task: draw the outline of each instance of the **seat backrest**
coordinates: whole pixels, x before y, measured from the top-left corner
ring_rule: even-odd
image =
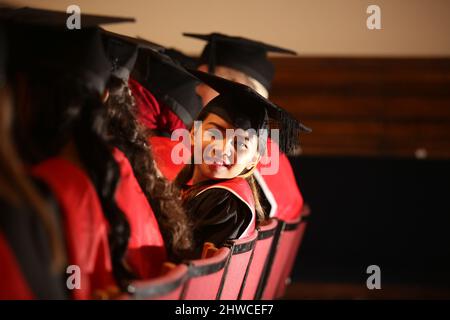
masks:
[[[217,299],[218,292],[222,284],[222,278],[230,257],[230,249],[227,247],[221,247],[215,254],[215,255],[209,258],[187,261],[189,268],[189,280],[185,283],[181,297],[182,300],[213,300]]]
[[[181,294],[184,284],[188,277],[188,267],[184,264],[179,264],[162,276],[147,280],[141,280],[133,281],[128,287],[128,291],[131,299],[161,300],[176,300],[180,299]]]
[[[261,280],[264,268],[268,259],[270,250],[278,224],[278,220],[274,219],[269,219],[262,225],[258,227],[258,234],[257,239],[249,265],[246,276],[242,284],[238,299],[247,300],[254,299],[259,283]]]
[[[301,222],[296,226],[295,233],[291,250],[292,254],[288,255],[285,267],[283,269],[275,294],[275,298],[280,298],[284,296],[286,287],[290,282],[290,277],[300,246],[306,227],[306,220],[303,216]]]
[[[257,296],[258,299],[270,300],[275,298],[275,294],[282,277],[285,273],[284,269],[286,268],[290,256],[296,254],[293,249],[298,233],[297,231],[300,224],[301,218],[300,217],[295,220],[290,222],[279,221],[278,230],[275,240],[272,244],[271,250],[264,274],[259,289]]]
[[[256,243],[258,233],[255,231],[250,235],[242,239],[228,240],[226,244],[231,250],[231,255],[226,269],[224,274],[221,288],[219,290],[218,299],[227,300],[237,300],[243,283],[248,273],[248,267],[253,255],[253,251]]]

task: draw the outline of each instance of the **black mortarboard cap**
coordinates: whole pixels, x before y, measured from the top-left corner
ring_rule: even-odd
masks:
[[[149,49],[159,52],[163,52],[167,49],[164,46],[148,40],[138,36],[137,38],[132,38],[138,44],[140,48]]]
[[[155,96],[157,100],[165,104],[182,120],[186,127],[190,128],[193,122],[202,108],[201,98],[196,93],[196,86],[201,82],[177,62],[164,53],[148,49],[140,48],[138,58],[132,76]]]
[[[184,67],[188,69],[194,69],[197,67],[198,63],[198,59],[195,58],[187,55],[180,51],[174,48],[169,48],[164,50],[164,53],[170,57],[175,61],[178,62]]]
[[[145,39],[138,36],[136,39],[132,38],[139,44],[139,47],[151,49],[157,51],[166,55],[170,57],[174,62],[179,63],[182,67],[192,69],[196,68],[198,63],[198,59],[187,55],[180,51],[174,48],[168,48],[162,45]]]
[[[85,25],[79,30],[69,30],[66,26],[67,13],[40,9],[22,8],[17,9],[3,8],[0,12],[0,21],[5,23],[9,45],[10,58],[8,62],[8,69],[13,72],[17,71],[39,73],[56,77],[63,76],[82,82],[87,87],[102,93],[111,74],[111,66],[105,53],[100,30],[98,24],[129,21],[129,18],[107,17],[81,14],[81,18]]]
[[[137,59],[139,49],[147,49],[163,53],[167,53],[167,50],[164,46],[140,37],[132,37],[104,30],[103,30],[105,41],[105,46],[107,54],[113,65],[113,75],[124,80],[128,79],[130,74],[133,69]]]
[[[67,21],[71,14],[66,12],[26,7],[18,8],[5,7],[0,9],[0,20],[10,23],[24,24],[45,26],[62,27],[66,28]],[[105,24],[110,24],[128,22],[134,22],[136,19],[129,17],[120,17],[97,15],[80,13],[81,21],[81,29],[86,28],[90,28]]]
[[[206,64],[209,68],[209,72],[214,73],[215,67],[220,65],[240,71],[258,81],[268,90],[270,89],[274,75],[274,69],[273,65],[268,59],[267,52],[282,53],[296,55],[294,51],[278,47],[261,42],[239,37],[229,36],[219,33],[203,34],[183,33],[184,36],[200,39],[208,42],[203,51],[199,60],[199,64]]]
[[[99,29],[89,28],[75,31],[58,29],[45,27],[28,27],[18,26],[8,30],[8,35],[9,39],[17,39],[9,42],[10,46],[10,58],[8,64],[10,72],[21,72],[39,74],[56,77],[64,76],[82,82],[87,87],[100,93],[103,92],[111,74],[111,66],[105,53]]]
[[[282,151],[288,154],[295,150],[300,144],[299,138],[301,132],[311,132],[311,130],[294,118],[286,111],[269,100],[265,98],[248,86],[221,78],[210,74],[195,70],[190,70],[196,77],[219,93],[219,95],[208,103],[202,111],[202,113],[215,113],[236,127],[246,130],[251,128],[256,130],[263,129],[279,129],[279,146]],[[271,132],[268,132],[269,137]]]
[[[104,30],[103,31],[103,39],[106,53],[112,66],[112,75],[128,83],[129,76],[135,65],[138,53],[138,45],[134,42],[129,40],[128,37],[118,34]]]
[[[162,52],[166,49],[165,47],[161,45],[148,40],[140,37],[133,37],[104,30],[105,33],[117,37],[115,38],[120,38],[121,40],[126,41],[135,45],[139,48],[143,48],[148,49],[155,51]]]

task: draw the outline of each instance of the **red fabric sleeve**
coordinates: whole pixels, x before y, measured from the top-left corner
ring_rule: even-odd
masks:
[[[12,251],[9,247],[6,240],[0,232],[0,274],[2,278],[0,282],[0,300],[5,300],[30,299],[34,298],[30,288],[28,286],[24,277],[21,272],[20,267]]]
[[[181,142],[177,141],[173,141],[169,138],[165,137],[153,136],[149,138],[149,141],[154,158],[158,168],[161,172],[164,177],[170,181],[174,181],[178,174],[183,168],[190,159],[191,155],[191,151],[182,145],[183,144],[177,145]],[[183,161],[179,164],[174,163],[171,158],[173,149],[178,145],[176,152],[182,149],[183,153],[182,155]]]
[[[153,94],[131,77],[129,80],[129,86],[137,105],[139,119],[148,129],[161,131],[170,133],[177,129],[186,127],[180,118],[168,107],[158,101]]]

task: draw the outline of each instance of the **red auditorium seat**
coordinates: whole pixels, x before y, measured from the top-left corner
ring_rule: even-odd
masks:
[[[286,286],[290,283],[290,275],[292,271],[295,262],[296,254],[288,255],[288,259],[284,268],[275,294],[275,298],[281,298],[285,293]],[[305,231],[307,222],[303,215],[300,224],[296,227],[294,239],[291,251],[292,252],[297,254]]]
[[[248,267],[246,276],[244,279],[238,298],[244,300],[250,300],[255,298],[257,288],[262,276],[263,270],[268,258],[270,250],[277,229],[278,221],[275,219],[271,219],[264,222],[264,224],[258,227],[258,234],[256,244]]]
[[[218,249],[214,256],[205,259],[191,260],[186,262],[189,267],[189,278],[184,287],[181,297],[182,300],[213,300],[217,299],[222,282],[222,278],[230,257],[230,249],[227,247],[223,247]]]
[[[290,256],[295,256],[297,251],[293,251],[296,240],[298,237],[298,229],[300,224],[301,218],[289,222],[285,222],[280,219],[276,235],[274,239],[263,276],[257,294],[256,298],[266,300],[274,299],[280,281],[285,281],[282,277],[285,273],[284,269],[286,268]]]
[[[180,263],[163,275],[153,279],[147,280],[140,280],[134,281],[128,286],[129,298],[134,299],[161,300],[179,300],[184,284],[188,277],[188,267]]]
[[[255,246],[258,234],[256,231],[251,235],[241,239],[227,241],[226,246],[230,248],[231,252],[231,256],[227,265],[223,278],[223,283],[219,292],[218,298],[222,300],[237,300],[244,280],[248,275],[248,267],[253,255],[253,250]]]

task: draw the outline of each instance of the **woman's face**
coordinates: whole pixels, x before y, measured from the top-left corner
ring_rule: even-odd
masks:
[[[193,182],[196,183],[206,180],[229,179],[236,177],[255,166],[259,160],[258,145],[258,138],[255,132],[251,130],[239,130],[219,116],[211,113],[203,120],[201,129],[193,131],[193,144],[201,143],[202,160],[200,164],[195,164]]]
[[[216,66],[214,74],[215,75],[228,80],[247,85],[249,85],[246,77],[243,73],[233,69],[226,67],[220,66]],[[214,98],[219,94],[214,90],[205,84],[201,83],[196,87],[196,93],[201,97],[204,107]],[[202,65],[198,67],[198,70],[208,73],[208,65]]]

